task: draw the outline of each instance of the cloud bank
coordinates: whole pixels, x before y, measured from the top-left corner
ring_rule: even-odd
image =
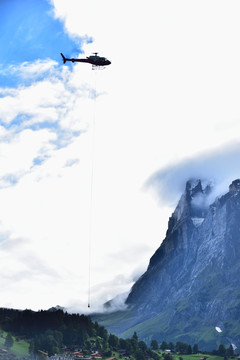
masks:
[[[186,182],[190,179],[199,179],[211,181],[213,185],[213,191],[210,197],[212,202],[216,196],[220,196],[227,192],[228,188],[232,181],[240,177],[240,169],[239,165],[240,151],[240,142],[235,142],[214,150],[201,153],[197,156],[185,159],[182,161],[171,164],[151,175],[145,184],[146,189],[154,191],[161,203],[165,203],[171,206],[175,206],[177,200],[181,195],[185,188]]]

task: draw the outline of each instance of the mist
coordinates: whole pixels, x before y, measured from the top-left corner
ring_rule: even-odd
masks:
[[[182,161],[174,163],[153,173],[147,180],[144,187],[149,191],[151,191],[161,205],[176,206],[179,199],[185,188],[186,182],[191,179],[199,179],[206,181],[212,185],[212,191],[208,198],[208,203],[212,203],[216,197],[220,196],[227,192],[229,187],[233,180],[240,178],[240,168],[239,164],[240,154],[240,143],[239,142],[232,144],[228,144],[224,147],[219,148],[212,151],[202,153],[197,156],[188,158]]]

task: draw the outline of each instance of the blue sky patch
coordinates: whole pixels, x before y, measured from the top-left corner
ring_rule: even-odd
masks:
[[[42,165],[47,158],[48,160],[48,156],[46,154],[45,156],[43,155],[41,156],[35,157],[33,160],[33,166],[35,166]]]
[[[0,87],[7,87],[20,84],[21,79],[17,76],[9,76],[8,67],[19,65],[24,62],[32,62],[41,59],[51,59],[57,61],[60,65],[61,61],[60,51],[75,57],[78,53],[82,52],[82,43],[87,39],[77,38],[72,38],[65,32],[63,23],[59,20],[54,18],[52,5],[47,0],[2,0],[0,3],[0,12],[1,16],[0,27],[1,38],[0,49]],[[91,42],[90,38],[86,41]]]

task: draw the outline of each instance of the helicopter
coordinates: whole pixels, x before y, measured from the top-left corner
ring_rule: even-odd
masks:
[[[64,65],[67,62],[65,61],[70,61],[74,63],[75,62],[82,62],[91,64],[94,66],[104,66],[109,65],[112,63],[107,58],[98,56],[98,53],[92,53],[94,54],[90,56],[82,59],[71,58],[67,58],[61,53],[60,53],[62,57]]]

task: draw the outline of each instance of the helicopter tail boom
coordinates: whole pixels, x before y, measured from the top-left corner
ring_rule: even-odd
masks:
[[[61,53],[60,53],[62,57],[64,65],[66,63],[66,59],[64,55]]]

